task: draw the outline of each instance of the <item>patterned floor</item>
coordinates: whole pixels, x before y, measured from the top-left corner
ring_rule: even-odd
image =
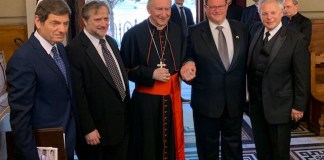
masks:
[[[301,125],[296,131],[292,132],[292,136],[290,156],[291,156],[290,160],[324,160],[324,137],[318,137],[313,133],[307,130],[307,128]],[[186,102],[183,106],[184,113],[185,143],[185,160],[198,160],[197,153],[195,142],[195,138],[193,122],[192,117],[192,111],[190,105]],[[243,155],[243,160],[257,160],[256,155],[255,146],[253,140],[252,132],[249,118],[247,116],[243,116],[244,121],[242,125]],[[191,87],[182,82],[182,97],[187,99],[191,99],[190,98]],[[130,88],[132,92],[135,84],[130,83]],[[75,155],[75,160],[78,158]]]
[[[290,156],[291,156],[290,160],[324,160],[324,137],[318,137],[313,133],[309,131],[303,125],[296,130],[292,132],[292,136]],[[184,108],[185,114],[184,113],[185,137],[185,148],[186,160],[198,160],[196,147],[195,143],[195,139],[194,130],[192,123],[192,118],[190,106],[189,104],[184,104]],[[248,116],[244,115],[243,119],[244,119],[242,126],[243,154],[243,160],[257,160],[256,155],[255,146],[253,140],[252,132],[250,122]]]

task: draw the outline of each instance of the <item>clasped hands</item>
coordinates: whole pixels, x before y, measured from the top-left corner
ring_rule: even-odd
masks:
[[[188,82],[192,80],[196,77],[196,67],[194,62],[193,61],[189,61],[185,63],[181,68],[180,73],[183,80]]]
[[[163,82],[167,82],[170,78],[170,74],[168,69],[164,68],[158,68],[154,70],[153,75],[153,79]]]
[[[182,79],[186,81],[190,81],[195,78],[196,74],[196,70],[195,63],[192,61],[188,61],[182,66],[180,72]],[[167,82],[170,78],[171,75],[170,74],[168,69],[164,68],[156,68],[153,73],[153,79],[163,82]]]

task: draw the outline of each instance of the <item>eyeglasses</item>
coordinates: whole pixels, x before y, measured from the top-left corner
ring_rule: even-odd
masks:
[[[216,10],[216,9],[220,10],[224,10],[226,6],[226,3],[225,5],[215,6],[210,6],[206,5],[204,6],[211,10]]]

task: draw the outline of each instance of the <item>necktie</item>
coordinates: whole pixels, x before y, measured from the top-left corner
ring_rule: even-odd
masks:
[[[61,71],[64,76],[64,77],[67,83],[66,71],[65,66],[65,65],[62,59],[58,53],[56,47],[54,46],[51,50],[53,54],[53,59]]]
[[[229,58],[227,45],[226,40],[224,34],[222,30],[223,27],[222,26],[218,26],[215,28],[219,31],[218,38],[218,49],[219,55],[226,70],[228,70],[228,69],[230,65],[230,63]]]
[[[263,41],[263,44],[264,46],[268,43],[269,39],[268,39],[270,35],[270,33],[268,31],[264,34],[266,34],[266,36]]]
[[[125,91],[123,86],[121,77],[118,71],[117,65],[111,54],[108,49],[106,45],[106,41],[104,39],[100,39],[99,43],[101,44],[103,55],[104,59],[106,63],[106,66],[117,88],[122,99],[123,100],[125,99],[126,95]]]
[[[188,34],[188,32],[186,20],[185,16],[184,9],[183,7],[179,7],[180,9],[180,14],[182,26],[183,33],[187,36]]]

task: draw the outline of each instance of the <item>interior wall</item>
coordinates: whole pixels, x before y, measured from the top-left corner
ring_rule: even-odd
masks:
[[[13,24],[27,24],[28,33],[28,37],[34,30],[34,15],[36,0],[1,0],[0,3],[0,25]],[[311,19],[324,19],[324,5],[323,0],[299,0],[299,2],[300,12],[304,15]],[[247,6],[254,4],[253,0],[246,0]]]
[[[26,9],[25,5],[27,0],[1,0],[0,3],[0,25],[13,24],[25,24],[27,23],[26,18]]]
[[[311,19],[324,19],[324,5],[323,0],[299,0],[299,9],[300,13],[307,17]],[[247,6],[254,4],[254,1],[252,0],[247,0]]]

